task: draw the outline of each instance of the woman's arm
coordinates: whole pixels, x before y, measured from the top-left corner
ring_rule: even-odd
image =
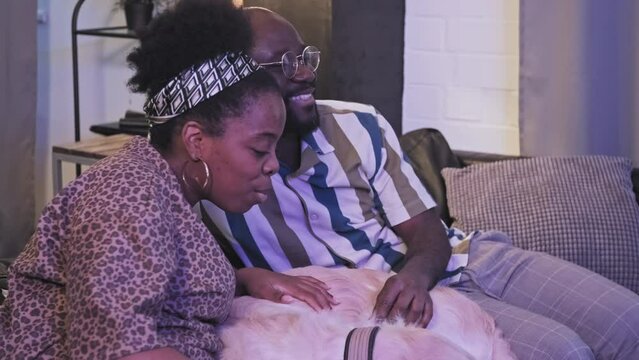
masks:
[[[236,276],[237,282],[236,291],[236,295],[247,295],[280,303],[289,303],[295,299],[303,301],[316,311],[333,308],[331,306],[337,304],[329,292],[330,288],[324,283],[310,276],[292,276],[274,272],[269,270],[258,268],[244,268],[236,270]]]
[[[129,355],[121,358],[118,360],[189,360],[188,358],[179,352],[171,348],[160,348]]]

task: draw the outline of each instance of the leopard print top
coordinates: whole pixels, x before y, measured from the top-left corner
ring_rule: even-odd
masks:
[[[222,347],[214,328],[227,317],[234,293],[235,279],[233,270],[215,241],[184,198],[177,179],[164,159],[144,138],[135,137],[118,153],[95,164],[60,192],[47,206],[38,222],[36,231],[9,271],[9,297],[0,309],[0,359],[116,359],[130,354],[162,347],[172,347],[192,359],[211,359]]]

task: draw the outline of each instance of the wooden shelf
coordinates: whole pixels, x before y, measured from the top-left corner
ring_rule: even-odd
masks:
[[[79,165],[90,165],[101,159],[113,154],[120,150],[132,137],[132,135],[124,134],[119,134],[111,136],[102,137],[61,145],[54,145],[52,148],[52,170],[54,194],[57,194],[62,188],[62,161],[69,162]]]

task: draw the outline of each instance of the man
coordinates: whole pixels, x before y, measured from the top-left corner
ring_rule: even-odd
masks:
[[[499,233],[470,234],[469,239],[459,243],[462,236],[453,229],[445,229],[433,209],[435,204],[402,156],[396,136],[385,119],[370,106],[332,101],[315,101],[313,94],[320,51],[304,44],[296,29],[278,14],[262,8],[247,8],[246,12],[253,28],[254,42],[250,55],[270,71],[278,82],[287,108],[285,131],[276,148],[281,170],[272,179],[274,189],[268,200],[243,215],[224,213],[210,204],[204,204],[203,218],[218,238],[226,238],[233,249],[230,253],[244,266],[278,272],[294,267],[309,265],[361,267],[396,272],[388,281],[378,296],[374,312],[380,319],[401,314],[409,322],[425,326],[432,316],[432,303],[427,291],[440,281],[461,291],[494,316],[519,359],[589,359],[594,358],[639,359],[639,296],[587,270],[547,255],[514,248],[507,237]],[[276,286],[281,295],[297,296],[292,289]],[[451,257],[451,244],[456,246]],[[629,320],[620,320],[621,314]]]

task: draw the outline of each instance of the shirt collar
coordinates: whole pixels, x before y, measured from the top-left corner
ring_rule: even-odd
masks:
[[[334,152],[334,147],[329,143],[320,127],[302,137],[301,148],[301,154],[300,167],[294,172],[281,162],[279,174],[284,177],[289,175],[295,177],[305,173],[310,169],[320,162],[319,156]]]
[[[302,148],[302,153],[309,145],[318,155],[323,155],[331,153],[336,149],[332,146],[326,138],[320,127],[317,127],[314,131],[303,136],[302,141],[303,139]]]

